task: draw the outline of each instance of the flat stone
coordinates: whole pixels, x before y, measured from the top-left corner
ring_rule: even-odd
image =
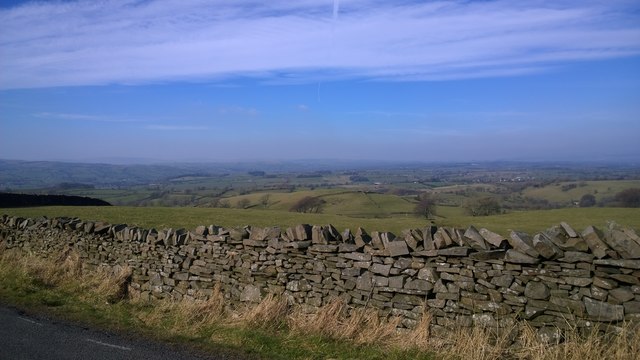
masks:
[[[411,290],[417,290],[428,291],[432,290],[434,286],[433,285],[432,283],[425,280],[416,279],[414,280],[409,280],[405,283],[404,288],[404,289]]]
[[[469,256],[471,259],[480,261],[493,260],[500,260],[504,259],[506,251],[507,250],[501,249],[496,250],[483,251],[472,253]]]
[[[584,297],[583,300],[586,310],[592,320],[607,322],[614,321],[620,321],[624,319],[624,307],[621,305],[614,305],[607,303],[594,300],[588,297]]]
[[[594,277],[593,280],[593,285],[598,287],[604,289],[610,290],[615,288],[618,287],[618,283],[615,280],[602,278],[600,277]]]
[[[346,253],[339,255],[347,259],[358,261],[371,261],[372,258],[370,254],[360,253],[352,252],[354,253]]]
[[[601,265],[618,267],[632,269],[640,269],[640,260],[624,260],[606,259],[602,259],[600,260],[595,260],[594,259],[593,264],[597,265]]]
[[[505,261],[510,263],[523,264],[535,264],[539,262],[539,260],[538,259],[512,249],[508,249],[505,255]]]
[[[358,277],[356,281],[356,288],[359,290],[369,291],[373,289],[373,278],[372,273],[368,271]]]
[[[583,252],[571,251],[565,251],[564,254],[565,255],[561,258],[557,260],[559,261],[569,263],[583,262],[590,263],[594,260],[594,255]]]
[[[563,276],[565,277],[560,277],[568,284],[574,286],[584,287],[589,285],[594,281],[590,278],[574,277],[567,276]]]
[[[391,241],[387,243],[386,250],[389,252],[390,256],[395,257],[409,254],[409,249],[404,239],[396,239],[395,241]]]
[[[637,276],[626,274],[611,274],[610,277],[620,282],[621,282],[634,285],[640,285],[640,278]]]
[[[463,246],[458,246],[454,247],[449,247],[451,248],[437,250],[437,254],[440,256],[447,256],[464,257],[468,256],[471,251],[471,248]]]
[[[547,300],[550,296],[550,290],[545,284],[541,282],[529,281],[525,287],[524,295],[528,298],[539,300]]]
[[[582,301],[569,299],[570,298],[556,297],[552,296],[549,300],[550,302],[570,311],[571,313],[579,316],[583,316],[585,312],[585,306]]]
[[[384,276],[388,276],[391,268],[391,265],[387,265],[375,263],[371,265],[370,270],[373,273],[378,274]]]
[[[628,301],[623,304],[625,312],[625,314],[640,314],[640,301]]]
[[[616,288],[609,291],[610,296],[614,297],[618,300],[623,303],[631,300],[635,298],[635,297],[632,291],[628,288],[620,287],[621,288]]]
[[[510,287],[513,282],[514,278],[512,275],[506,274],[505,275],[497,276],[490,280],[491,284],[501,287],[507,288]]]
[[[391,301],[394,303],[406,304],[411,305],[415,305],[415,306],[424,304],[424,297],[418,295],[400,294],[395,294],[392,299]]]

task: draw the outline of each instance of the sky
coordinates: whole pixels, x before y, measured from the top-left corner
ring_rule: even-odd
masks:
[[[322,159],[405,161],[640,161],[640,4],[637,0],[475,1],[300,0],[296,1],[186,0],[18,1],[4,0],[0,2],[0,159],[84,161],[175,161],[198,162]]]

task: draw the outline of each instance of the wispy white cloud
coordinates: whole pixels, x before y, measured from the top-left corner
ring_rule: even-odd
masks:
[[[249,107],[235,106],[224,106],[217,109],[218,114],[223,115],[232,115],[251,116],[255,116],[259,114],[258,110],[254,108]]]
[[[459,79],[480,77],[513,76],[538,72],[568,62],[640,55],[640,6],[634,0],[486,1],[477,2],[463,1],[396,2],[373,0],[341,1],[339,8],[330,0],[211,1],[199,0],[169,0],[157,1],[111,0],[113,1],[36,2],[0,11],[0,89],[82,85],[127,84],[174,81],[207,81],[238,76],[259,78],[269,82],[354,78],[402,81]]]
[[[205,126],[200,126],[178,125],[170,125],[154,124],[150,124],[152,125],[147,125],[145,128],[149,130],[172,131],[193,131],[208,130],[209,128]]]
[[[126,118],[122,118],[110,116],[96,115],[87,114],[65,113],[40,112],[32,114],[34,117],[60,120],[79,121],[102,122],[112,122],[116,123],[133,122],[142,122],[145,121],[140,119]]]

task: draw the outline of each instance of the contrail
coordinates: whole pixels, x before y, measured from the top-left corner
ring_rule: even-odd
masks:
[[[337,21],[339,13],[340,4],[340,0],[334,0],[333,3],[332,25],[331,32],[331,45],[329,51],[329,58],[331,61],[333,51],[333,47],[335,28],[335,24]],[[319,104],[320,100],[320,80],[317,85],[317,101]]]

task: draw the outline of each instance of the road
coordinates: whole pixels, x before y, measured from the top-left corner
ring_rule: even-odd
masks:
[[[27,315],[16,309],[0,306],[0,360],[39,359],[55,360],[60,359],[93,359],[97,360],[138,359],[162,360],[167,359],[239,359],[236,355],[231,356],[226,354],[207,356],[172,348],[168,345],[144,340],[130,338],[123,336],[32,315]]]

